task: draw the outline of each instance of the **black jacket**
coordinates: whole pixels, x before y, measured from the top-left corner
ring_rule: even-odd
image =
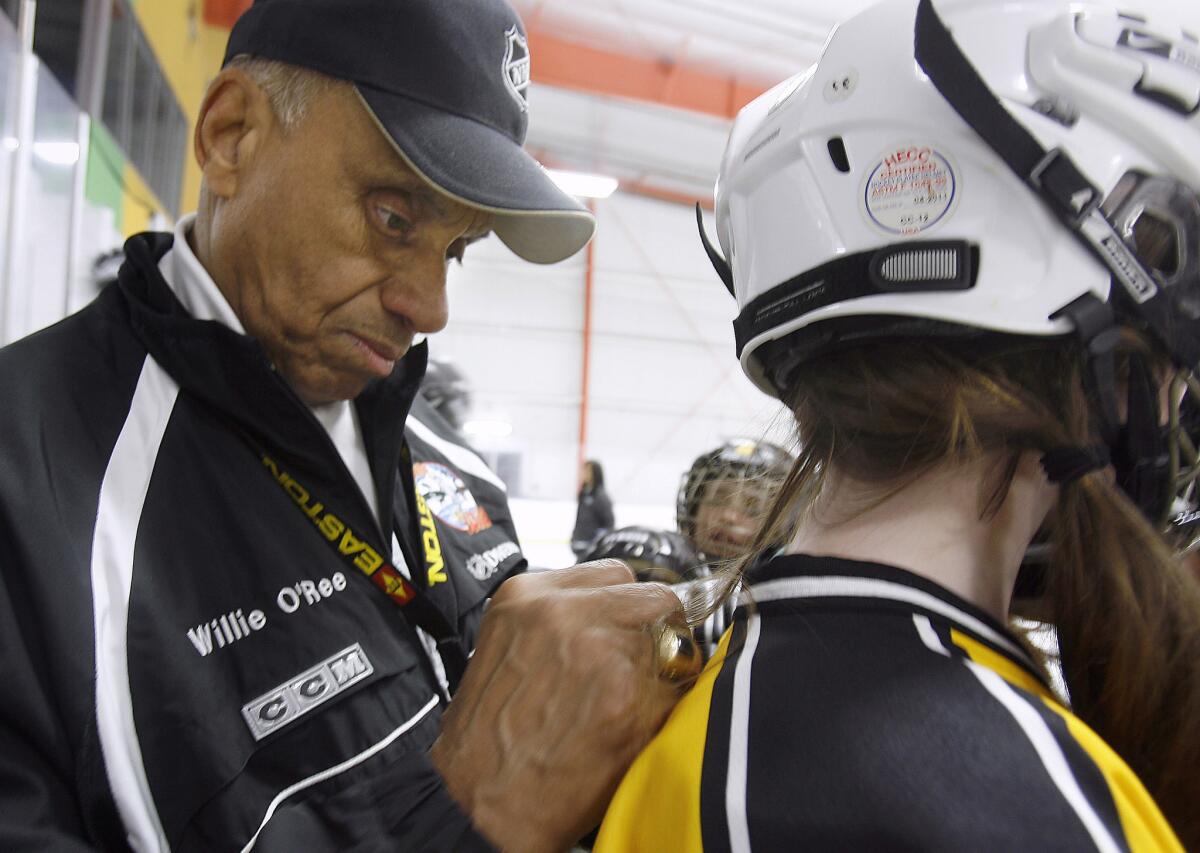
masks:
[[[614,527],[614,516],[611,501],[602,486],[597,486],[590,490],[582,490],[579,495],[576,518],[571,539],[571,546],[576,556],[582,558],[591,548],[596,539]]]
[[[408,614],[347,563],[364,546],[342,535],[345,558],[328,544],[315,523],[268,472],[251,446],[257,443],[347,526],[384,550],[394,534],[414,579],[470,649],[484,602],[501,580],[524,567],[499,488],[490,492],[425,440],[404,441],[404,422],[425,366],[425,347],[414,348],[389,379],[372,385],[355,401],[384,519],[375,518],[322,426],[271,367],[256,341],[186,314],[158,273],[156,262],[172,244],[167,235],[140,235],[129,241],[119,283],[75,316],[0,351],[0,799],[0,850],[174,849],[178,851],[455,850],[486,849],[426,758],[447,699]],[[410,465],[432,461],[459,476],[454,495],[436,505],[416,498]],[[472,490],[491,524],[456,529]],[[488,570],[466,571],[468,557],[487,555]],[[436,540],[443,564],[436,572],[430,540]]]

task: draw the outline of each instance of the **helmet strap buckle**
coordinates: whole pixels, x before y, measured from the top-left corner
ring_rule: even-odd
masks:
[[[1100,206],[1102,200],[1100,194],[1083,175],[1066,153],[1058,146],[1047,151],[1030,172],[1026,180],[1049,203],[1059,216],[1077,230],[1082,228],[1083,224]]]

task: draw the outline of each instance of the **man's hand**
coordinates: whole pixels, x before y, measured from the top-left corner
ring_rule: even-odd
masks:
[[[504,583],[492,600],[484,618],[476,650],[430,754],[450,793],[471,817],[477,829],[503,850],[518,853],[560,853],[596,824],[628,765],[661,725],[680,694],[677,687],[657,677],[648,626],[681,608],[676,595],[658,584],[635,584],[628,568],[616,561],[600,561],[571,569],[519,576]]]

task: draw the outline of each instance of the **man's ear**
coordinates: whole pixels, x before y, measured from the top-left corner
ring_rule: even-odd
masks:
[[[225,67],[212,82],[202,103],[194,135],[194,154],[202,171],[205,185],[217,197],[229,198],[235,195],[246,170],[266,136],[274,130],[275,116],[264,92],[242,69]]]

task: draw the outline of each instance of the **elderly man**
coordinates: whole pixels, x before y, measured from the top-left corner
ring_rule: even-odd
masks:
[[[119,282],[73,318],[0,351],[0,751],[0,850],[562,850],[594,823],[621,772],[670,709],[676,689],[659,678],[648,629],[679,606],[666,589],[632,583],[628,569],[612,563],[508,580],[520,556],[493,554],[498,570],[464,575],[459,566],[427,567],[422,542],[429,509],[417,490],[402,429],[427,358],[413,337],[446,324],[445,267],[491,229],[525,259],[548,263],[572,254],[590,238],[594,222],[521,151],[527,117],[528,52],[519,19],[502,0],[259,0],[231,33],[227,61],[203,102],[193,144],[205,179],[199,211],[172,235],[144,234],[129,240]]]

